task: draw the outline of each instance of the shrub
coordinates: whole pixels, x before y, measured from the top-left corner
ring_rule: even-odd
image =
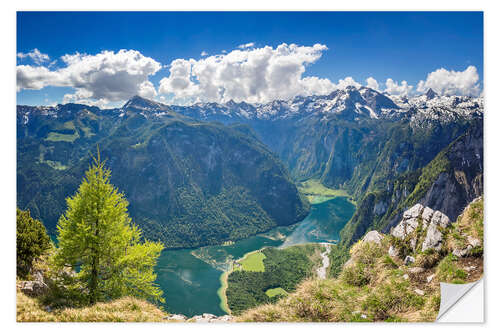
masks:
[[[467,277],[467,273],[463,270],[459,268],[456,262],[458,260],[454,255],[450,254],[444,258],[439,264],[436,270],[439,281],[457,283],[464,283],[464,281]]]
[[[371,268],[369,265],[359,262],[345,267],[340,276],[340,279],[349,285],[354,286],[363,286],[368,284],[371,280],[373,273]]]
[[[46,252],[50,247],[50,239],[43,224],[39,220],[31,218],[29,210],[24,211],[17,208],[16,219],[16,244],[17,266],[17,275],[25,279],[32,266],[33,260]]]
[[[424,298],[415,294],[411,289],[411,285],[406,281],[399,281],[393,278],[388,282],[381,284],[374,288],[362,304],[362,308],[372,315],[375,320],[385,320],[393,318],[393,313],[399,313],[422,308],[425,302]]]
[[[439,261],[440,257],[439,253],[431,249],[427,249],[427,250],[420,254],[416,257],[415,265],[420,267],[427,268],[431,268],[435,266]]]
[[[384,255],[382,261],[385,267],[391,269],[398,268],[398,266],[394,261],[389,255]]]

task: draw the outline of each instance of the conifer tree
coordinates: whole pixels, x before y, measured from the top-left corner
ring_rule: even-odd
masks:
[[[88,301],[92,304],[99,301],[112,299],[127,295],[153,300],[162,300],[162,291],[154,282],[156,278],[154,267],[159,256],[164,246],[161,242],[141,241],[141,230],[131,222],[127,209],[128,203],[123,194],[119,192],[110,182],[111,171],[106,168],[100,157],[99,149],[97,149],[97,157],[92,156],[93,162],[86,173],[82,183],[73,197],[67,198],[67,209],[58,222],[58,247],[53,262],[60,267],[69,266],[78,271],[75,278],[88,289]]]
[[[50,247],[50,239],[42,222],[31,217],[29,210],[23,211],[16,207],[16,243],[17,265],[17,275],[24,278],[28,273],[32,265],[33,260],[46,252]]]

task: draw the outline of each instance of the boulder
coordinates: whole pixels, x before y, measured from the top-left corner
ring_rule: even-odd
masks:
[[[202,316],[203,318],[212,319],[218,317],[214,315],[209,313],[203,313]]]
[[[365,242],[373,242],[377,244],[380,244],[384,237],[378,232],[374,230],[369,232],[363,237],[362,241]]]
[[[416,218],[421,215],[422,211],[424,210],[424,206],[421,205],[421,204],[417,204],[415,205],[406,211],[404,212],[403,217],[404,219],[415,218]]]
[[[209,318],[203,318],[203,316],[199,315],[197,315],[193,317],[189,320],[191,321],[198,322],[207,322],[207,323],[209,322]]]
[[[470,244],[473,248],[475,247],[479,247],[481,245],[481,241],[479,239],[471,237],[472,236],[467,236],[467,240],[468,244]]]
[[[427,232],[423,243],[422,244],[422,251],[426,251],[428,249],[440,250],[442,243],[443,237],[442,233],[439,230],[437,226],[438,225],[433,222],[431,222],[427,230]]]
[[[400,222],[392,231],[391,234],[395,237],[403,239],[404,238],[408,235],[412,233],[418,226],[418,222],[417,218],[411,218],[405,219]]]
[[[411,256],[406,256],[404,260],[404,265],[409,265],[415,262],[415,258]]]
[[[399,255],[399,251],[395,247],[391,245],[389,248],[388,252],[389,256],[393,257],[397,257]]]
[[[424,230],[426,229],[428,225],[431,221],[432,217],[434,214],[434,210],[428,207],[425,207],[422,213],[423,226]]]
[[[441,226],[442,228],[446,228],[449,224],[450,222],[449,217],[439,211],[435,211],[434,215],[432,216],[431,223],[434,224]]]
[[[415,291],[415,293],[421,296],[424,296],[425,294],[426,293],[422,290],[417,288],[413,291]]]
[[[472,248],[473,248],[472,245],[468,244],[466,248],[461,249],[457,248],[453,249],[452,254],[456,256],[457,257],[466,257],[469,253]]]
[[[45,283],[43,273],[40,271],[36,271],[32,274],[34,278],[34,281]]]
[[[411,247],[413,252],[417,251],[416,250],[417,242],[417,238],[412,238],[410,241],[410,247]]]
[[[425,271],[425,269],[421,267],[413,267],[409,269],[408,268],[408,272],[412,274],[419,274]]]
[[[20,286],[20,290],[27,295],[33,297],[41,296],[47,292],[49,288],[48,287],[44,282],[40,281],[23,281]]]
[[[425,231],[425,237],[422,243],[422,251],[429,249],[440,250],[442,245],[443,235],[439,228],[447,228],[450,223],[449,217],[439,211],[436,211],[428,207],[423,207],[421,204],[417,204],[403,213],[403,218],[397,226],[391,231],[391,235],[400,239],[404,239],[415,231],[421,223],[421,230]],[[411,239],[409,244],[414,252],[416,251],[416,246],[419,242],[417,239],[424,236],[420,233]]]
[[[232,322],[234,319],[235,318],[229,315],[225,315],[223,316],[217,317],[213,319],[210,320],[210,322]]]
[[[395,237],[403,239],[410,234],[418,227],[419,223],[418,218],[425,208],[421,204],[417,204],[403,213],[403,220],[391,231],[391,235]]]
[[[168,316],[164,319],[178,321],[183,321],[187,320],[187,317],[185,315],[181,314],[172,314]]]

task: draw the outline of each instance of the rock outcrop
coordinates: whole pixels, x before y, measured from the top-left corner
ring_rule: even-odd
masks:
[[[40,296],[44,294],[48,291],[48,287],[44,282],[40,281],[22,281],[20,284],[20,290],[25,294],[32,297],[36,297]]]
[[[362,241],[365,242],[373,242],[377,244],[380,244],[384,237],[377,231],[374,230],[369,232],[363,237]]]
[[[34,280],[32,281],[20,281],[19,286],[20,290],[25,294],[32,297],[36,297],[41,296],[48,292],[49,288],[47,284],[44,279],[42,272],[38,271],[33,272]]]
[[[219,323],[232,322],[234,321],[234,317],[230,315],[217,316],[213,314],[208,313],[204,313],[201,315],[197,315],[189,318],[184,315],[180,314],[171,314],[164,318],[167,320],[174,322],[179,322],[200,323]]]
[[[431,249],[438,251],[442,248],[443,235],[442,230],[446,228],[450,225],[450,220],[446,215],[439,211],[424,206],[420,204],[417,204],[404,212],[402,221],[391,231],[391,235],[397,238],[404,240],[408,238],[413,251],[420,250],[422,252]],[[421,242],[421,248],[419,249],[418,248]]]

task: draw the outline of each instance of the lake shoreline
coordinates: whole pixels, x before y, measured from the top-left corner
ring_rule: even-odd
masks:
[[[232,267],[231,270],[226,271],[221,274],[220,279],[221,286],[217,291],[217,295],[219,296],[220,300],[220,308],[225,312],[230,315],[231,315],[231,311],[228,305],[226,291],[228,287],[228,278],[229,274],[233,271]]]
[[[231,314],[227,297],[229,275],[237,268],[237,264],[253,253],[261,251],[267,247],[274,247],[278,248],[307,243],[337,243],[339,237],[338,232],[354,213],[356,208],[346,196],[328,198],[329,205],[325,202],[311,204],[315,207],[305,219],[289,226],[281,226],[238,241],[219,245],[212,245],[196,248],[174,250],[166,248],[162,253],[160,260],[161,264],[157,266],[158,282],[168,299],[165,305],[172,313],[180,313],[190,316],[202,313],[212,313],[216,315]]]

